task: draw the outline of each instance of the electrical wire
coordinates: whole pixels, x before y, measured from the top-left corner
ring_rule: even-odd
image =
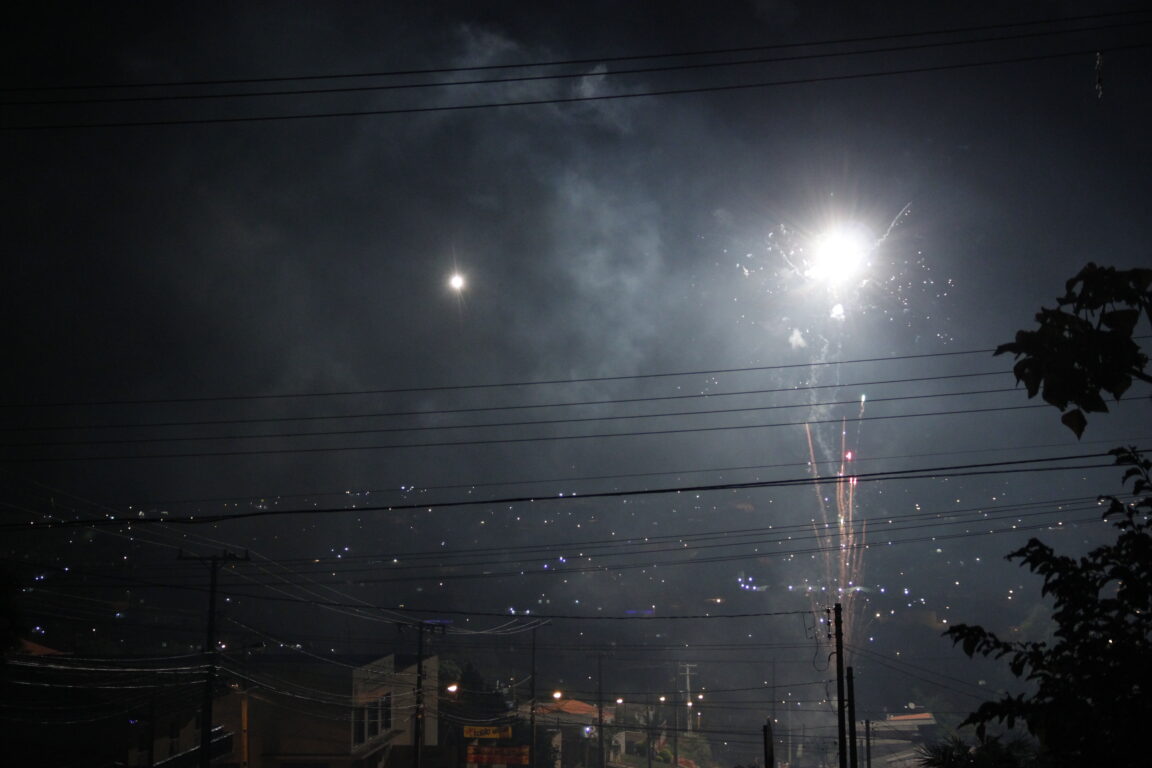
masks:
[[[978,348],[959,351],[946,351],[820,362],[736,367],[585,377],[527,380],[514,380],[503,382],[410,386],[386,388],[269,394],[249,394],[152,398],[0,403],[0,408],[48,408],[206,403],[369,396],[392,394],[423,394],[452,391],[476,391],[511,388],[547,387],[580,384],[651,380],[691,376],[704,376],[817,368],[874,363],[888,363],[911,360],[929,360],[994,353],[994,348]]]
[[[0,443],[0,449],[15,449],[100,446],[105,445],[141,445],[171,443],[232,441],[328,437],[489,429],[498,429],[654,419],[758,413],[777,410],[829,408],[839,406],[859,406],[859,397],[849,400],[844,400],[737,407],[719,409],[665,412],[645,414],[618,414],[610,415],[464,424],[438,424],[396,427],[380,427],[318,431],[147,437]],[[870,398],[869,403],[895,403],[921,400],[1019,392],[1015,387]],[[622,433],[627,437],[633,433]],[[822,423],[810,421],[802,423]]]
[[[312,454],[456,447],[473,447],[499,445],[520,445],[547,442],[577,441],[698,434],[842,423],[846,420],[841,417],[788,422],[642,430],[625,432],[606,432],[581,434],[429,441],[409,443],[392,443],[380,445],[350,445],[232,450],[192,451],[164,453],[69,456],[16,456],[5,459],[10,464],[61,463],[74,462],[212,458],[264,455]],[[983,414],[1046,409],[1052,407],[1047,404],[1005,406],[932,411],[927,412],[880,415],[867,415],[851,419],[852,423],[932,417]]]
[[[1001,30],[1032,26],[1128,17],[1147,14],[1147,9],[1128,10],[1060,17],[1049,17],[1014,22],[941,28],[880,35],[846,37],[778,44],[639,54],[514,63],[348,73],[313,74],[269,77],[140,82],[134,83],[110,83],[0,87],[0,92],[141,88],[252,84],[309,80],[453,74],[452,73],[611,63],[653,59],[693,57],[787,49],[794,48],[864,43],[884,40]]]
[[[845,82],[913,74],[937,73],[969,69],[1057,60],[1078,57],[1094,57],[1101,54],[1137,51],[1152,48],[1152,43],[1137,43],[1125,45],[1097,46],[1051,53],[1004,57],[970,62],[920,66],[833,75],[800,77],[736,84],[660,89],[622,93],[543,98],[461,104],[287,114],[200,118],[185,118],[94,122],[42,123],[0,126],[0,132],[21,132],[80,129],[99,129],[280,122],[327,119],[339,119],[472,111],[624,100],[629,99],[722,93],[834,82]]]
[[[1110,457],[1109,453],[1085,454],[944,466],[925,467],[846,475],[804,477],[736,483],[732,482],[669,487],[656,489],[638,489],[592,492],[569,496],[526,496],[479,500],[474,499],[375,506],[367,505],[352,509],[343,507],[263,510],[181,518],[172,516],[73,520],[47,520],[0,524],[0,530],[25,530],[113,525],[176,524],[209,524],[253,518],[266,518],[296,515],[329,515],[350,513],[389,512],[470,507],[486,505],[497,506],[543,502],[553,502],[690,493],[884,481],[896,479],[927,479],[996,473],[999,468],[1013,467],[1012,473],[1044,471],[1045,467],[1030,467],[1026,465]],[[1115,463],[1077,465],[1081,469],[1115,468]]]
[[[487,406],[314,415],[192,420],[155,422],[113,422],[63,425],[27,424],[15,426],[0,426],[0,433],[26,432],[137,429],[322,421],[407,417],[437,417],[473,413],[581,407],[692,400],[703,400],[769,394],[810,392],[826,389],[848,389],[897,384],[921,383],[993,376],[1002,377],[1010,375],[1006,370],[842,383],[814,384],[728,392],[704,392],[693,394],[587,400]]]
[[[1116,29],[1128,30],[1150,22],[1129,20],[1124,22],[1060,29],[1030,31],[1013,34],[866,48],[840,51],[819,52],[723,61],[689,63],[602,70],[593,72],[582,71],[547,74],[531,74],[478,79],[360,85],[338,87],[334,86],[276,90],[118,96],[91,96],[6,100],[0,101],[0,106],[54,106],[92,104],[146,103],[326,95],[449,88],[465,86],[520,84],[528,82],[555,82],[593,77],[598,79],[643,74],[694,71],[798,62],[828,60],[849,57],[992,44]]]

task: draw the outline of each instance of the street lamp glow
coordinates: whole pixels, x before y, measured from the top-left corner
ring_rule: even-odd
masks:
[[[449,693],[456,693],[458,690],[458,684],[454,683],[448,685],[446,689]]]
[[[558,700],[562,699],[562,692],[558,690],[555,690],[552,695],[553,699]]]
[[[462,291],[465,286],[465,278],[459,273],[454,273],[449,279],[448,283],[450,288],[457,292]]]
[[[616,704],[623,704],[624,702],[623,698],[617,698],[616,700]]]

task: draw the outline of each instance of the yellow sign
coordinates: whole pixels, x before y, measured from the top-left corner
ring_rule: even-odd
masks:
[[[492,739],[509,739],[512,735],[512,730],[511,726],[464,726],[464,738]]]

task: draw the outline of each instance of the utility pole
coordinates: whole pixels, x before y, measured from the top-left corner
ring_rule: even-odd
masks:
[[[219,564],[225,561],[249,561],[249,555],[246,550],[243,558],[226,551],[220,554],[203,557],[186,556],[181,550],[178,555],[178,559],[210,563],[209,601],[205,642],[203,648],[206,663],[204,689],[201,710],[199,761],[200,768],[209,768],[211,761],[211,739],[214,693],[216,674],[216,615],[217,575]]]
[[[771,714],[770,718],[771,722],[775,723],[777,719],[776,710],[777,696],[776,673],[776,661],[773,657],[771,664],[771,685],[772,693]]]
[[[774,751],[774,733],[771,719],[769,719],[763,727],[764,768],[774,768],[775,764]]]
[[[421,768],[422,754],[424,705],[423,690],[424,633],[425,625],[421,620],[418,624],[417,663],[415,694],[416,703],[413,718],[413,768]]]
[[[837,706],[838,728],[838,760],[839,768],[847,768],[846,735],[846,712],[845,679],[843,649],[842,605],[837,602],[834,606],[834,632],[838,699]]]
[[[872,768],[871,755],[871,720],[865,720],[865,762],[866,768]]]
[[[676,692],[673,691],[672,700],[674,716],[674,721],[672,734],[673,742],[673,768],[679,768],[678,731],[679,733],[679,714],[680,706],[676,699]]]
[[[646,695],[647,725],[647,768],[652,768],[653,746],[653,734],[654,736],[653,722],[655,715],[655,711],[651,704],[650,694]]]
[[[604,736],[604,716],[603,677],[603,654],[599,654],[597,658],[597,706],[598,728],[597,732],[598,736],[599,762],[600,768],[606,768]]]
[[[536,768],[535,758],[536,752],[536,709],[537,687],[536,675],[537,671],[536,664],[536,635],[537,627],[533,627],[531,635],[530,704],[530,733],[529,756],[529,768]]]
[[[848,666],[846,672],[848,716],[848,734],[849,756],[850,768],[858,768],[858,762],[855,709],[854,678],[853,666]]]
[[[154,690],[150,697],[149,712],[149,739],[147,753],[147,764],[148,768],[154,768],[155,763],[156,717],[156,694]]]
[[[426,629],[440,629],[441,633],[446,633],[447,629],[441,621],[429,620],[419,620],[417,624],[418,635],[417,644],[417,664],[415,690],[415,708],[413,714],[413,755],[412,764],[413,768],[421,768],[424,733],[425,704],[424,697],[424,634]]]
[[[692,719],[692,698],[691,677],[692,671],[697,665],[693,663],[682,663],[681,666],[685,675],[686,685],[686,714],[687,720],[686,729],[689,733],[693,730]]]

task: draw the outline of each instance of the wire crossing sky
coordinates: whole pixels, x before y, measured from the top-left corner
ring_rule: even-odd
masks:
[[[1001,2],[972,6],[761,1],[545,4],[446,2],[288,6],[172,4],[21,4],[8,14],[0,67],[5,365],[0,397],[0,557],[25,641],[72,655],[31,660],[14,674],[43,707],[3,698],[0,711],[21,729],[98,728],[147,701],[139,680],[166,668],[172,700],[196,702],[213,556],[217,558],[220,675],[281,712],[346,723],[352,703],[282,672],[294,664],[343,671],[426,642],[450,671],[471,664],[503,698],[524,700],[534,639],[538,688],[586,700],[684,694],[687,663],[713,768],[747,765],[761,756],[760,725],[774,709],[779,734],[816,756],[836,731],[830,609],[841,603],[860,718],[930,711],[946,723],[1012,680],[954,650],[940,634],[955,623],[981,624],[1009,638],[1042,639],[1047,628],[1036,577],[1004,558],[1034,537],[1074,558],[1110,537],[1101,496],[1127,499],[1112,448],[1148,445],[1152,402],[1137,384],[1075,439],[1041,397],[1029,398],[996,348],[1034,321],[1085,263],[1141,266],[1151,197],[1149,9],[1121,0],[1060,12]]]

